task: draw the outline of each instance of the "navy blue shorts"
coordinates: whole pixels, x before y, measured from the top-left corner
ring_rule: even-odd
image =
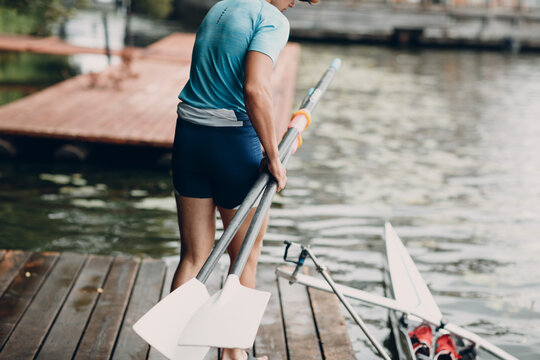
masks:
[[[248,121],[244,121],[244,126],[238,127],[214,127],[198,125],[178,119],[177,123],[172,156],[172,170],[175,193],[182,196],[196,198],[213,198],[216,205],[228,209],[233,209],[240,205],[258,177],[260,163],[263,157],[260,141],[254,129]]]

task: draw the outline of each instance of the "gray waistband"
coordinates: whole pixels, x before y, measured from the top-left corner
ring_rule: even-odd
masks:
[[[180,102],[177,107],[177,114],[180,119],[199,125],[215,127],[241,127],[250,124],[246,116],[239,116],[239,114],[233,110],[223,109],[202,109],[194,107],[184,102]],[[248,124],[244,124],[246,119]]]

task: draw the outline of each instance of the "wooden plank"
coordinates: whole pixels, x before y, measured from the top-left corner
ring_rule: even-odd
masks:
[[[170,288],[175,271],[179,261],[176,261],[171,263],[167,264],[167,269],[164,283],[162,288],[161,297],[162,299],[170,293]],[[148,360],[167,360],[167,358],[160,353],[156,349],[151,347],[148,356]]]
[[[127,360],[146,359],[149,351],[149,345],[134,332],[132,328],[133,324],[156,303],[160,298],[166,271],[166,265],[162,260],[144,259],[141,265],[122,327],[118,341],[114,350],[113,359],[118,360]]]
[[[0,299],[0,348],[4,347],[13,330],[34,296],[52,268],[58,257],[58,253],[37,253],[32,255],[21,269],[18,274]]]
[[[273,360],[287,360],[287,356],[286,343],[282,317],[277,281],[273,266],[267,265],[259,265],[257,272],[257,288],[262,290],[271,292],[271,296],[260,326],[258,332],[255,343],[255,352],[257,356],[267,356]]]
[[[113,261],[113,257],[90,255],[85,265],[54,324],[41,349],[36,359],[43,360],[53,360],[72,359],[76,349],[99,295],[99,291],[102,287]]]
[[[319,342],[317,335],[310,303],[307,291],[305,287],[297,284],[289,285],[288,281],[279,277],[278,282],[283,314],[289,359],[292,360],[301,360],[305,359],[316,360],[323,360]]]
[[[18,359],[31,359],[35,356],[55,318],[56,317],[73,285],[86,259],[86,255],[69,253],[63,253],[47,278],[22,317],[2,351],[2,357]]]
[[[109,275],[103,288],[103,292],[99,298],[80,345],[75,355],[74,359],[107,359],[111,356],[129,298],[131,293],[140,260],[120,257],[115,259]]]
[[[315,320],[323,350],[325,360],[352,360],[356,359],[346,327],[345,319],[340,307],[340,303],[336,295],[312,288],[308,288],[308,290]]]
[[[0,49],[7,51],[20,51],[40,53],[62,55],[69,55],[85,53],[90,54],[101,54],[105,55],[105,49],[99,48],[90,48],[71,45],[58,38],[53,36],[44,38],[21,35],[2,35],[0,38]],[[120,55],[120,50],[112,50],[111,55]]]
[[[18,250],[3,250],[0,263],[0,296],[4,294],[4,293],[15,277],[19,273],[20,269],[28,259],[31,255],[31,253]]]

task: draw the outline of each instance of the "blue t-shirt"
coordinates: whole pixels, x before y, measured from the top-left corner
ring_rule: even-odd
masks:
[[[263,0],[223,0],[213,6],[204,19],[197,33],[193,53],[189,80],[179,96],[181,100],[197,108],[226,109],[242,112],[246,112],[243,93],[244,77],[244,63],[248,51],[257,51],[268,55],[275,63],[289,36],[289,24],[287,18],[274,6]]]

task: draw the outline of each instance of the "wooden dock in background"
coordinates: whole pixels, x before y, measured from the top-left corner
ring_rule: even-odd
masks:
[[[301,39],[362,41],[366,42],[387,43],[404,46],[449,46],[519,50],[520,48],[540,50],[540,8],[525,9],[525,5],[513,6],[496,6],[505,2],[471,0],[469,5],[463,4],[465,0],[435,1],[428,0],[416,1],[391,1],[328,0],[315,7],[301,3],[286,13],[291,25],[291,37]]]
[[[285,13],[290,22],[291,38],[306,40],[322,40],[326,42],[345,41],[390,44],[405,46],[443,46],[485,48],[517,51],[524,49],[539,51],[540,47],[540,3],[536,1],[504,0],[325,0],[315,6],[298,1],[294,9],[288,9]],[[197,25],[216,0],[182,0],[179,11],[190,16],[184,20]]]
[[[91,54],[106,54],[106,50],[101,48],[91,48],[72,45],[65,42],[56,36],[44,37],[36,37],[24,35],[20,35],[2,34],[0,37],[0,50],[5,51],[31,52],[58,55]],[[122,53],[117,50],[112,50],[110,55],[119,55]]]
[[[168,148],[172,146],[176,119],[177,96],[189,78],[189,74],[194,35],[175,33],[143,49],[135,49],[123,54],[125,58],[123,64],[111,67],[101,73],[81,75],[64,81],[37,93],[0,107],[0,135],[60,139],[71,141],[150,146]],[[294,100],[296,73],[299,51],[298,44],[289,43],[284,49],[274,69],[272,84],[277,134],[282,134],[288,125]],[[18,51],[29,51],[62,54],[89,52],[84,48],[73,47],[53,38],[40,41],[21,40]],[[15,49],[16,41],[7,42],[0,39],[0,49]]]
[[[162,355],[150,347],[132,331],[132,324],[162,297],[166,295],[177,263],[166,264],[163,260],[53,252],[35,253],[13,250],[0,250],[0,359],[165,359]],[[290,286],[286,280],[276,278],[273,265],[263,264],[259,266],[256,288],[272,292],[253,350],[258,356],[268,355],[271,360],[346,360],[355,358],[338,300],[334,295],[298,285]],[[225,274],[216,269],[206,284],[211,294],[218,290]],[[204,360],[217,360],[218,352],[213,348]]]

